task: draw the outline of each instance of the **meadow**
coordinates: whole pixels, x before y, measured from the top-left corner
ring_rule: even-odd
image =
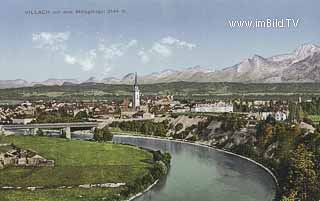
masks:
[[[61,201],[66,200],[94,200],[109,199],[116,200],[121,197],[121,192],[125,187],[106,189],[99,188],[83,189],[78,188],[77,185],[88,184],[117,183],[132,183],[138,178],[142,177],[149,172],[149,169],[152,165],[152,153],[133,146],[108,143],[103,143],[83,141],[72,141],[64,139],[30,136],[0,136],[0,144],[11,143],[20,148],[34,151],[47,159],[55,160],[55,167],[42,167],[32,168],[10,167],[0,170],[0,187],[8,186],[19,187],[42,186],[46,189],[33,191],[25,190],[0,190],[0,200],[57,200]],[[58,189],[62,186],[73,186],[73,189]]]

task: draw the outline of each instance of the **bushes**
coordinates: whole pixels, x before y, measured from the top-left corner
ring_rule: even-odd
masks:
[[[163,155],[163,159],[162,160],[166,165],[169,169],[171,161],[172,158],[170,154],[168,153],[164,153]]]
[[[160,179],[168,173],[168,168],[169,170],[171,160],[171,156],[168,152],[163,154],[159,151],[154,151],[150,150],[150,151],[153,155],[153,165],[150,169],[150,172],[144,175],[140,178],[138,178],[132,182],[131,182],[127,184],[127,188],[122,194],[127,197],[128,197],[133,194],[143,191],[145,189],[157,180]]]
[[[168,170],[170,167],[171,160],[171,156],[169,153],[165,153],[163,154],[159,151],[152,151],[153,155],[153,159],[155,163],[153,168],[151,171],[152,176],[156,179],[158,179],[167,174]]]
[[[152,170],[152,175],[153,175],[155,179],[159,179],[163,176],[167,174],[168,170],[168,169],[166,165],[163,161],[157,161],[154,166]]]
[[[108,127],[108,126],[103,127],[105,128],[99,129],[95,129],[93,139],[96,141],[102,142],[105,141],[112,141],[113,135],[110,131]]]

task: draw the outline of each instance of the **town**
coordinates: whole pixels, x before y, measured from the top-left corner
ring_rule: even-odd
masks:
[[[185,101],[175,100],[173,95],[159,96],[143,96],[143,92],[140,92],[136,74],[135,81],[133,86],[132,97],[125,97],[122,101],[110,100],[83,100],[75,102],[56,100],[45,101],[40,99],[33,101],[22,101],[17,104],[0,104],[0,124],[4,125],[11,124],[48,123],[55,123],[54,120],[59,123],[66,122],[98,121],[127,120],[133,120],[142,119],[147,120],[161,118],[165,115],[171,114],[222,113],[237,113],[246,114],[248,118],[256,120],[265,120],[269,117],[273,117],[277,121],[286,121],[290,116],[290,109],[289,105],[290,101],[286,100],[258,100],[249,99],[242,100],[237,98],[228,100],[222,99],[214,99],[194,101],[195,100]],[[298,97],[296,101],[291,101],[292,104],[297,105],[302,103],[302,97]],[[311,104],[313,100],[308,99],[303,101]]]

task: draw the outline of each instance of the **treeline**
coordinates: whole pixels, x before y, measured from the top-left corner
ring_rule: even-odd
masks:
[[[84,122],[88,121],[89,117],[90,116],[86,113],[88,112],[82,111],[78,112],[75,116],[71,114],[63,112],[55,111],[57,112],[43,112],[37,115],[36,119],[31,122],[34,123],[65,123],[80,122]]]
[[[243,97],[259,99],[277,99],[277,97],[281,99],[285,97],[295,99],[300,95],[307,97],[312,97],[316,93],[320,93],[320,83],[247,83],[212,82],[203,83],[195,82],[174,82],[170,83],[144,84],[139,85],[145,96],[168,95],[173,95],[182,99],[186,97],[189,99],[203,99],[219,97],[224,97],[228,99]],[[39,86],[18,88],[0,89],[0,99],[5,100],[25,100],[26,98],[32,100],[49,100],[53,98],[45,94],[49,92],[60,92],[59,96],[53,97],[57,100],[67,100],[100,99],[122,98],[126,96],[130,96],[132,92],[132,85],[118,84],[86,83],[76,85],[48,86]],[[102,93],[95,94],[95,90]]]
[[[277,200],[286,201],[293,201],[297,200],[304,201],[318,201],[320,197],[320,131],[318,128],[313,134],[303,129],[300,129],[298,125],[287,124],[283,123],[275,123],[271,124],[267,122],[260,122],[257,126],[256,136],[257,140],[256,142],[250,141],[247,143],[233,147],[231,151],[251,158],[262,163],[271,169],[275,174],[279,183],[279,191],[277,196]]]
[[[127,184],[125,188],[127,188],[121,193],[126,197],[128,197],[132,195],[140,192],[144,190],[152,184],[157,180],[162,178],[167,175],[170,167],[171,159],[171,155],[168,153],[162,153],[159,151],[155,151],[149,150],[152,154],[153,156],[152,167],[150,167],[149,172],[141,177]]]
[[[169,121],[167,120],[165,120],[161,122],[154,122],[150,120],[137,120],[133,121],[128,121],[116,122],[112,122],[110,125],[110,127],[119,128],[123,131],[127,131],[141,133],[147,135],[162,136],[166,136],[166,134],[168,131],[169,125]]]

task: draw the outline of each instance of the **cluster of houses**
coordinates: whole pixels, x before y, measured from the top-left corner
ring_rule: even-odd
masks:
[[[8,166],[32,167],[54,167],[54,160],[48,160],[32,151],[20,149],[12,145],[2,144],[0,147],[1,150],[7,150],[4,152],[0,152],[0,169],[4,168]]]
[[[289,111],[278,111],[274,112],[262,112],[256,113],[256,118],[259,120],[265,120],[269,117],[275,117],[273,118],[277,121],[283,121],[287,120],[289,113]]]
[[[241,103],[226,101],[209,102],[181,103],[180,101],[174,100],[173,96],[154,96],[141,98],[140,104],[138,108],[134,108],[130,99],[125,97],[122,102],[106,101],[94,101],[68,102],[59,102],[54,100],[46,102],[42,101],[30,102],[26,102],[16,105],[0,106],[0,124],[27,124],[36,119],[39,114],[44,113],[48,113],[62,112],[65,114],[76,116],[79,112],[84,111],[94,119],[115,119],[122,118],[126,119],[130,118],[149,119],[155,118],[156,114],[173,113],[186,113],[190,112],[199,113],[218,113],[235,112],[235,104],[239,104]],[[277,121],[287,120],[288,114],[287,108],[273,108],[272,112],[267,110],[260,112],[261,108],[271,108],[271,105],[277,105],[276,102],[264,101],[253,101],[251,102],[243,102],[240,104],[244,104],[251,108],[253,112],[257,113],[256,118],[261,120],[265,119],[270,115],[274,116]],[[285,106],[286,102],[279,105]]]

